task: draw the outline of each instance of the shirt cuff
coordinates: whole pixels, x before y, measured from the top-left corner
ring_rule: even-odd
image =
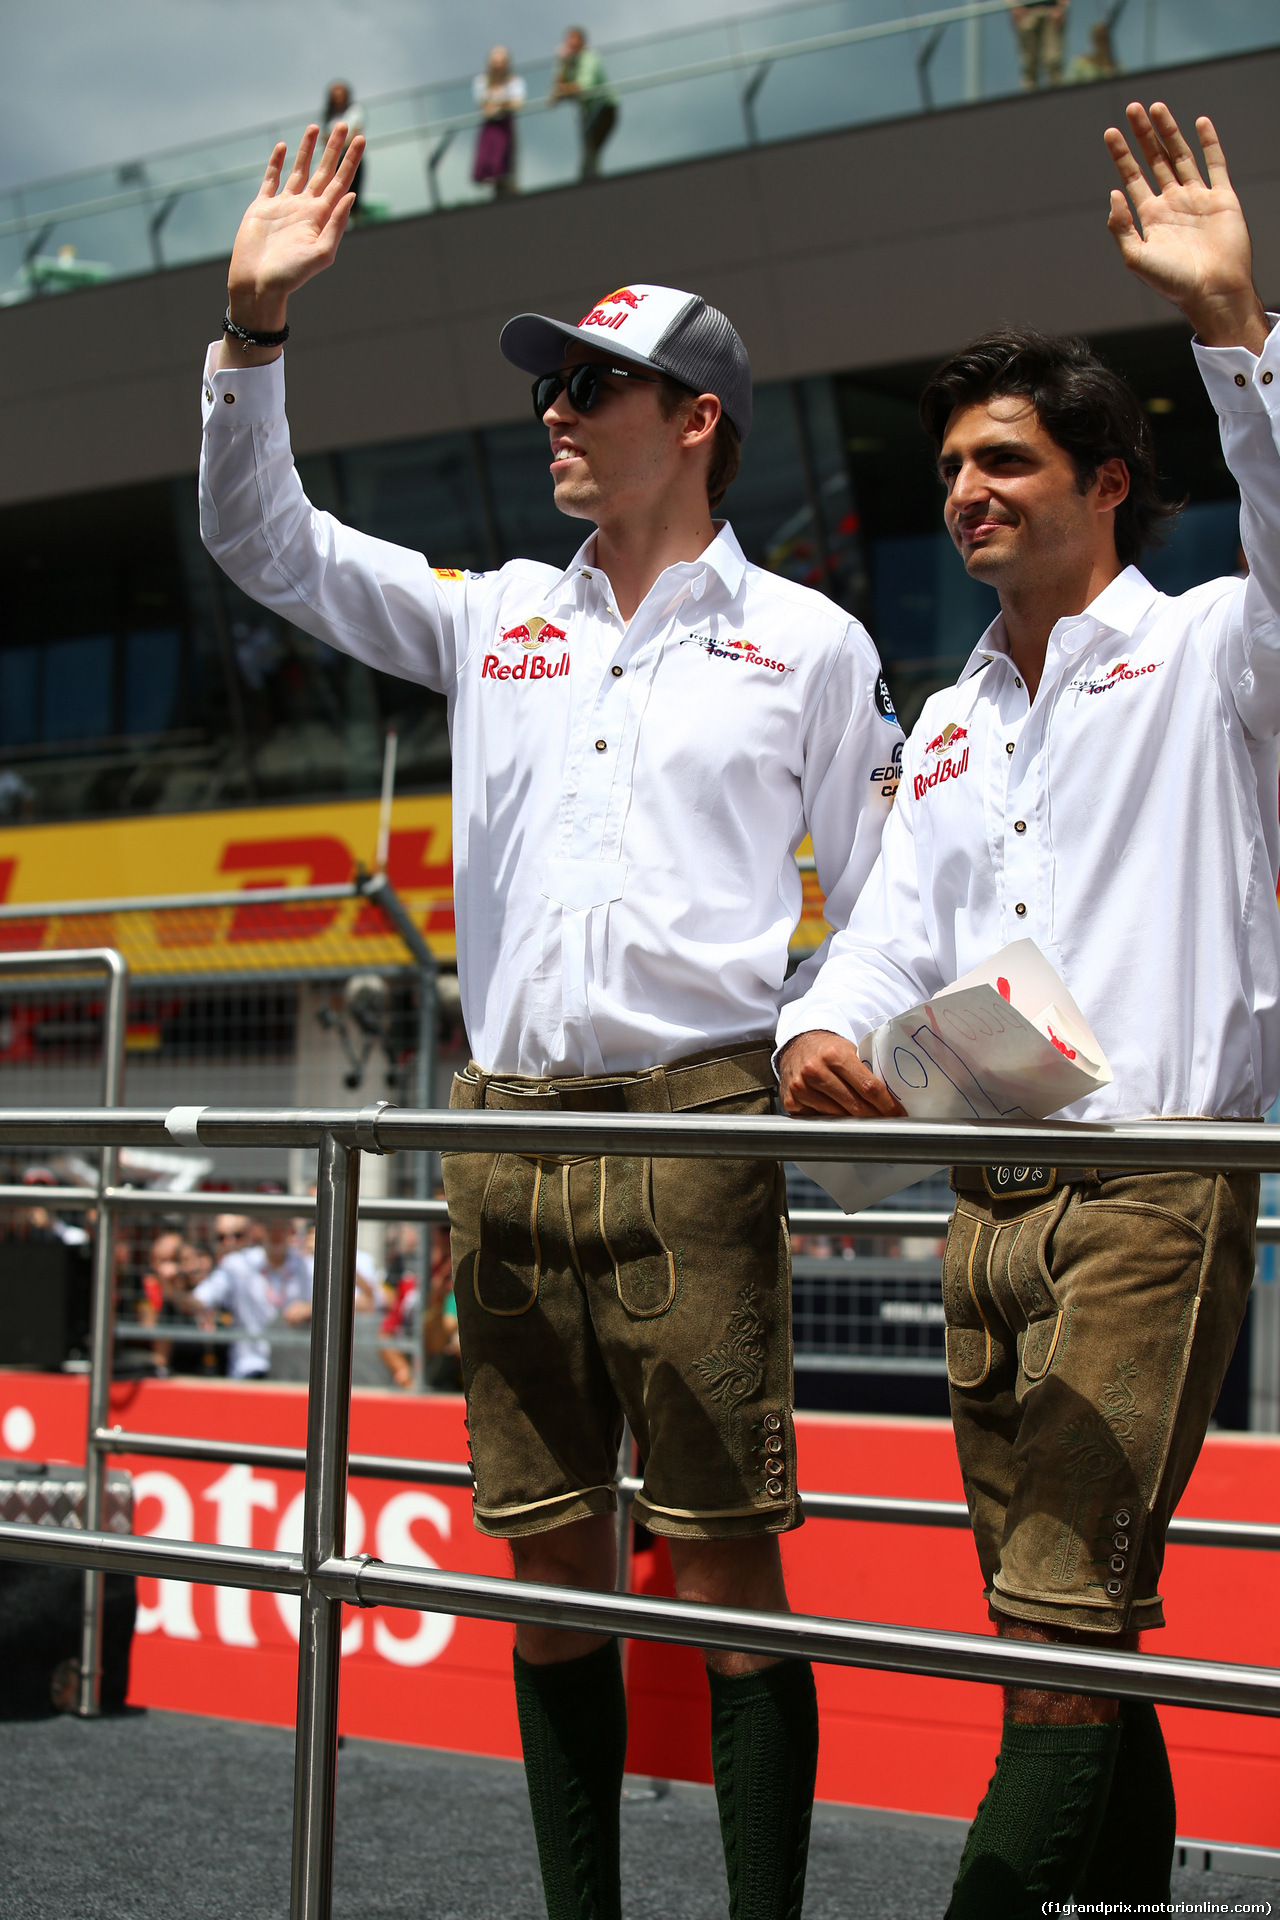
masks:
[[[1210,398],[1219,414],[1258,412],[1280,413],[1280,328],[1275,314],[1267,314],[1271,331],[1261,354],[1256,356],[1243,346],[1210,347],[1193,340],[1193,351]]]
[[[285,388],[283,356],[265,365],[221,370],[216,367],[222,341],[209,344],[202,380],[202,421],[207,429],[215,417],[230,427],[273,419],[283,415],[285,408]]]

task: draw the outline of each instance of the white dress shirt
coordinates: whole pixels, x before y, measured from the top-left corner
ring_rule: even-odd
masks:
[[[1257,360],[1244,349],[1195,349],[1220,424],[1224,453],[1243,495],[1241,530],[1251,574],[1215,580],[1174,598],[1160,593],[1129,566],[1084,611],[1053,626],[1041,683],[1031,704],[997,617],[953,686],[929,699],[904,751],[903,776],[877,868],[814,986],[781,1015],[778,1047],[806,1030],[829,1029],[853,1040],[934,993],[1011,941],[1029,935],[1064,978],[1108,1054],[1115,1082],[1064,1110],[1064,1118],[1099,1122],[1166,1115],[1259,1117],[1280,1092],[1280,916],[1277,912],[1277,739],[1280,727],[1280,330]]]
[[[209,552],[246,592],[301,628],[376,668],[446,693],[452,742],[455,899],[461,1003],[474,1056],[491,1072],[586,1075],[638,1069],[773,1032],[803,891],[794,851],[810,832],[830,923],[842,926],[874,862],[898,774],[901,738],[867,632],[827,598],[748,564],[727,524],[698,559],[666,568],[627,624],[617,613],[610,581],[594,564],[594,534],[566,570],[519,559],[487,575],[431,568],[422,555],[353,531],[308,503],[293,464],[284,409],[284,366],[216,372],[212,348],[205,375],[200,527]]]
[[[236,1327],[254,1335],[260,1334],[279,1317],[288,1304],[312,1299],[312,1262],[295,1247],[288,1247],[283,1265],[271,1267],[264,1247],[260,1245],[228,1254],[193,1290],[193,1298],[202,1306],[229,1312]],[[270,1368],[270,1342],[258,1338],[231,1342],[228,1355],[228,1371],[231,1378],[242,1379],[266,1375]]]

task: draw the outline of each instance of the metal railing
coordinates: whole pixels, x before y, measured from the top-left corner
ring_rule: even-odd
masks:
[[[112,1535],[103,1531],[0,1525],[0,1552],[8,1558],[251,1588],[298,1596],[300,1607],[291,1912],[294,1920],[322,1920],[331,1913],[341,1607],[385,1605],[957,1679],[1110,1695],[1238,1712],[1280,1714],[1280,1672],[1269,1668],[1038,1644],[942,1631],[598,1593],[376,1562],[344,1551],[347,1476],[419,1477],[465,1487],[471,1476],[461,1463],[413,1463],[348,1453],[355,1265],[361,1153],[498,1151],[783,1159],[796,1152],[797,1122],[691,1115],[652,1117],[405,1111],[379,1104],[353,1110],[33,1110],[0,1112],[0,1145],[93,1147],[107,1153],[124,1146],[284,1146],[318,1148],[315,1276],[306,1445],[301,1451],[130,1433],[95,1422],[89,1436],[91,1462],[125,1450],[304,1469],[304,1536],[298,1553]],[[1264,1124],[1167,1122],[1115,1126],[946,1124],[903,1120],[804,1124],[805,1161],[1050,1163],[1136,1170],[1271,1171],[1280,1162],[1280,1136]],[[965,1524],[957,1505],[809,1495],[806,1510],[817,1516],[955,1526]],[[1280,1529],[1194,1521],[1180,1537],[1201,1545],[1275,1548]],[[109,1373],[109,1336],[96,1327],[92,1354],[102,1388]]]
[[[868,20],[856,0],[811,0],[752,15],[708,22],[604,48],[609,91],[623,103],[622,120],[607,152],[610,172],[630,172],[1019,90],[1015,36],[1008,25],[989,31],[994,16],[1009,14],[1013,0],[974,0]],[[295,141],[307,120],[292,113],[263,126],[13,189],[0,197],[0,276],[10,282],[9,301],[90,285],[121,275],[151,272],[224,253],[274,140]],[[470,138],[482,122],[468,76],[371,97],[363,103],[370,158],[363,203],[365,219],[401,218],[482,200],[489,190],[470,179]],[[1236,0],[1231,10],[1188,6],[1184,0],[1112,1],[1106,10],[1119,70],[1129,72],[1275,45],[1279,37],[1269,0]],[[518,165],[522,191],[553,189],[577,177],[576,109],[550,97],[556,63],[547,57],[522,61],[529,101],[519,114]],[[1070,20],[1071,52],[1084,53],[1087,22]]]
[[[106,1455],[91,1438],[107,1417],[113,1365],[114,1283],[114,1216],[108,1208],[100,1213],[93,1255],[90,1317],[90,1367],[84,1529],[101,1530],[105,1508]],[[82,948],[47,954],[0,954],[0,977],[82,977],[103,974],[107,982],[102,1051],[102,1108],[117,1108],[123,1093],[129,976],[124,958],[113,948]],[[99,1713],[104,1590],[102,1570],[86,1564],[84,1578],[78,1711],[87,1717]],[[102,1151],[97,1192],[89,1202],[100,1206],[103,1194],[115,1184],[118,1148],[108,1143]],[[32,1189],[22,1189],[27,1206],[32,1203]]]

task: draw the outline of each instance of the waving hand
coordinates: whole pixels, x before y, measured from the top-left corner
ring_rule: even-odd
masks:
[[[1207,186],[1197,159],[1167,105],[1154,102],[1149,114],[1136,102],[1125,110],[1131,131],[1156,184],[1149,183],[1124,133],[1113,126],[1103,135],[1124,191],[1112,191],[1108,225],[1126,265],[1137,277],[1181,309],[1207,346],[1243,345],[1260,353],[1268,332],[1265,313],[1252,284],[1251,240],[1214,126],[1206,116],[1196,119],[1196,130],[1208,178]]]
[[[281,185],[287,149],[283,142],[274,148],[258,193],[244,215],[234,244],[229,275],[229,294],[232,320],[253,331],[277,331],[284,326],[288,295],[332,263],[354,204],[351,183],[365,148],[363,136],[356,136],[343,154],[347,128],[340,122],[332,131],[312,175],[311,163],[320,129],[312,124],[301,139],[291,172]],[[224,339],[222,365],[258,364],[275,357],[280,349],[251,349],[248,355]]]

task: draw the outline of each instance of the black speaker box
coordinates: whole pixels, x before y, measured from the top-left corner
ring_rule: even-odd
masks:
[[[68,1246],[53,1238],[0,1239],[0,1366],[17,1366],[47,1371],[58,1371],[68,1359],[85,1356],[88,1349],[91,1291],[91,1252],[89,1246]]]
[[[0,1559],[0,1719],[39,1717],[74,1708],[78,1687],[84,1575],[77,1569]],[[84,1468],[0,1459],[0,1517],[38,1528],[42,1524],[83,1525]],[[135,1578],[109,1573],[105,1579],[101,1699],[103,1712],[122,1712],[127,1697],[130,1653],[136,1615]],[[129,1475],[113,1470],[108,1477],[105,1522],[108,1531],[131,1531],[132,1485]]]

